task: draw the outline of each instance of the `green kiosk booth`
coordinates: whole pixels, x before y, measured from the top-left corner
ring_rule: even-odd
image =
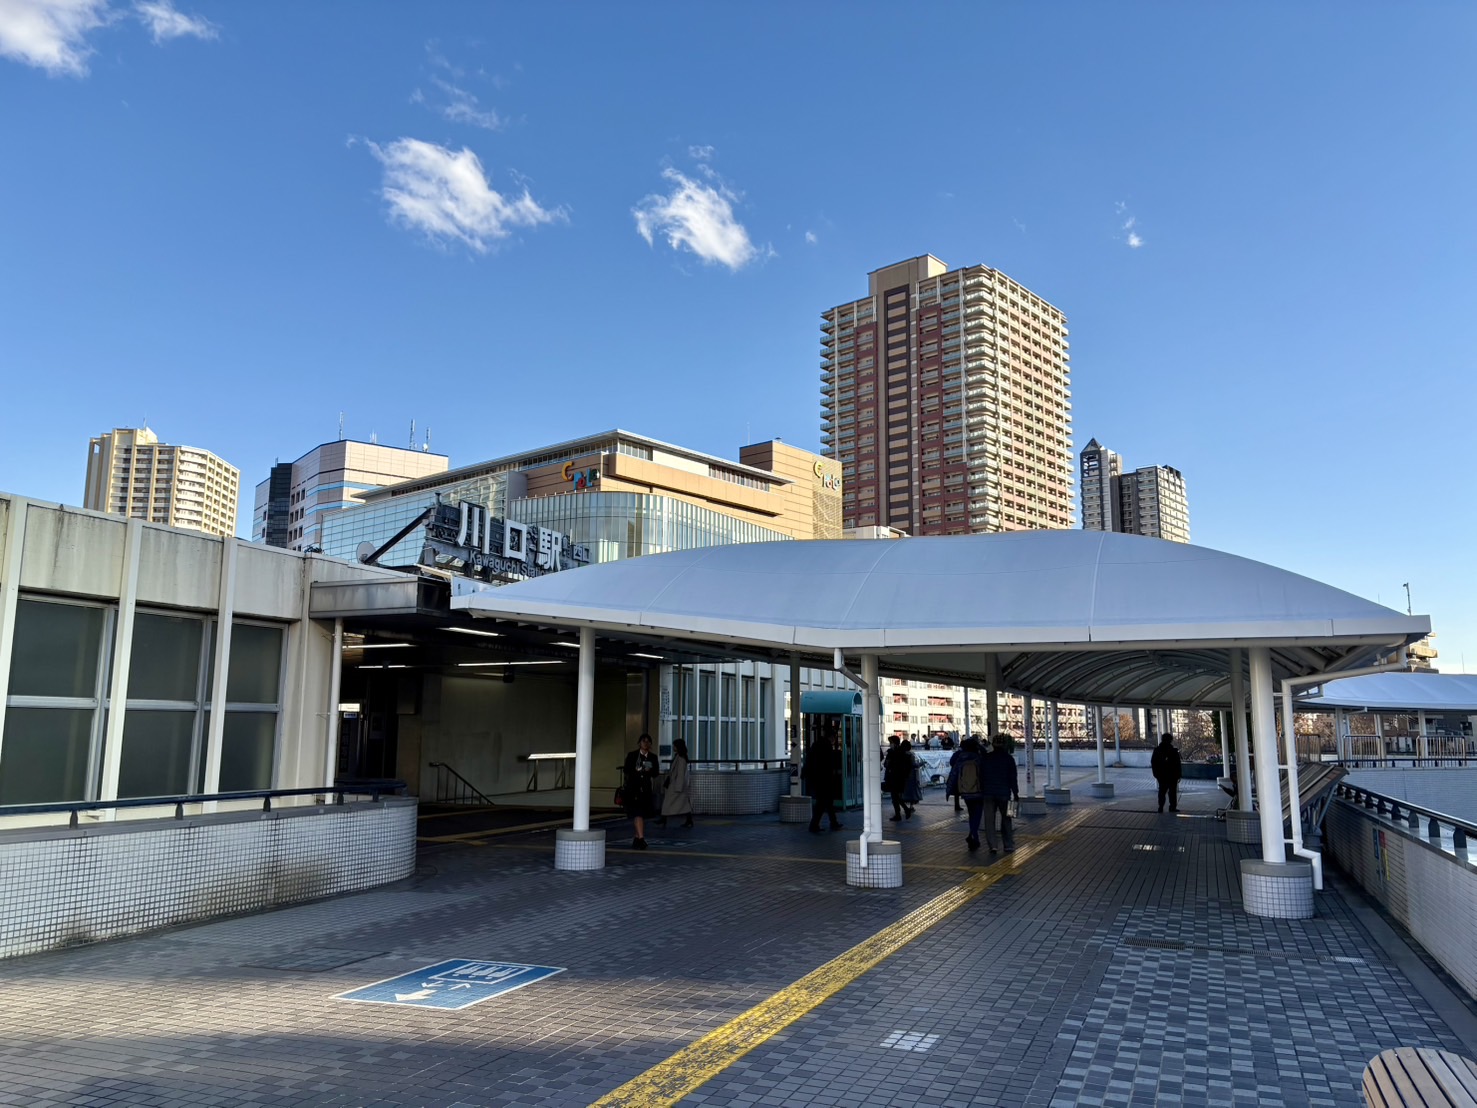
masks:
[[[819,735],[828,738],[840,749],[841,778],[837,804],[841,809],[856,809],[863,805],[863,697],[860,691],[802,691],[800,704],[803,726],[802,739],[804,749],[808,750],[812,739]]]

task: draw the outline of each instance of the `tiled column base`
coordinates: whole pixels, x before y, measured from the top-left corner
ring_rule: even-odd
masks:
[[[1044,799],[1046,804],[1051,806],[1068,805],[1072,803],[1070,787],[1054,788],[1049,787],[1044,790]]]
[[[779,803],[779,814],[781,823],[808,823],[811,815],[812,807],[811,798],[803,796],[786,796],[781,797]]]
[[[1302,919],[1314,917],[1314,881],[1312,864],[1300,858],[1279,864],[1268,863],[1260,859],[1245,859],[1240,862],[1243,903],[1248,914],[1269,918]]]
[[[602,869],[605,865],[606,832],[602,829],[579,831],[567,828],[556,830],[555,869],[577,871]]]
[[[903,885],[901,843],[896,841],[871,842],[867,843],[867,867],[861,867],[859,840],[849,839],[846,844],[847,884],[855,887],[876,888],[897,888]]]
[[[1021,797],[1018,802],[1017,810],[1019,816],[1024,817],[1043,816],[1047,814],[1047,803],[1043,797]]]
[[[1228,842],[1257,845],[1261,844],[1262,839],[1259,813],[1233,809],[1226,812],[1226,837]]]
[[[1089,792],[1092,797],[1099,798],[1112,798],[1114,795],[1114,785],[1110,782],[1094,782],[1089,785]]]

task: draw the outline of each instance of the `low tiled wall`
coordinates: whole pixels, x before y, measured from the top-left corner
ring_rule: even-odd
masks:
[[[392,798],[374,802],[146,821],[109,823],[77,828],[39,828],[0,834],[0,958],[102,940],[162,927],[372,887],[408,876],[415,867],[417,801],[413,798]]]
[[[724,771],[693,768],[688,775],[695,813],[707,815],[747,815],[771,813],[777,810],[780,797],[789,792],[790,776],[788,768],[761,770]]]
[[[1477,870],[1469,856],[1452,853],[1449,838],[1445,849],[1406,827],[1344,799],[1336,799],[1330,806],[1323,825],[1324,853],[1368,892],[1460,983],[1467,993],[1477,999],[1477,945],[1473,945],[1470,921],[1477,917]]]

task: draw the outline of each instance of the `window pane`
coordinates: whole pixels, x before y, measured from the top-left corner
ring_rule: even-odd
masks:
[[[105,612],[102,608],[20,599],[16,613],[15,642],[26,645],[13,653],[9,692],[13,696],[92,697],[96,695],[96,683]]]
[[[200,652],[203,626],[199,619],[140,613],[135,618],[127,697],[134,699],[185,701],[194,702],[197,698]]]
[[[6,713],[3,744],[0,748],[0,805],[86,800],[86,778],[94,712],[90,709],[50,709],[10,707]]]
[[[192,712],[145,711],[130,709],[126,712],[120,760],[118,794],[119,798],[179,795],[191,792],[190,768],[193,736],[196,714]]]
[[[219,788],[222,792],[272,789],[277,713],[248,712],[229,712],[224,727]]]
[[[280,628],[237,623],[232,629],[230,650],[231,660],[227,684],[227,701],[239,703],[278,704],[280,695],[281,655],[283,633]],[[209,701],[214,682],[215,660],[215,642],[212,634],[209,646],[209,659],[205,699]]]

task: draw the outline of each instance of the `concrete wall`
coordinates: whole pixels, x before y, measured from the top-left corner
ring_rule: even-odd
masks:
[[[392,799],[267,813],[253,812],[7,833],[0,855],[0,957],[15,956],[367,888],[411,875],[415,865],[416,801]]]
[[[1324,853],[1383,906],[1463,987],[1469,996],[1477,1000],[1477,944],[1473,944],[1471,921],[1477,917],[1477,867],[1468,855],[1451,851],[1449,832],[1444,846],[1429,841],[1422,835],[1340,797],[1331,804],[1323,826]]]
[[[1356,769],[1350,773],[1346,783],[1395,799],[1405,800],[1417,806],[1444,813],[1455,818],[1477,823],[1477,767],[1402,768]]]

